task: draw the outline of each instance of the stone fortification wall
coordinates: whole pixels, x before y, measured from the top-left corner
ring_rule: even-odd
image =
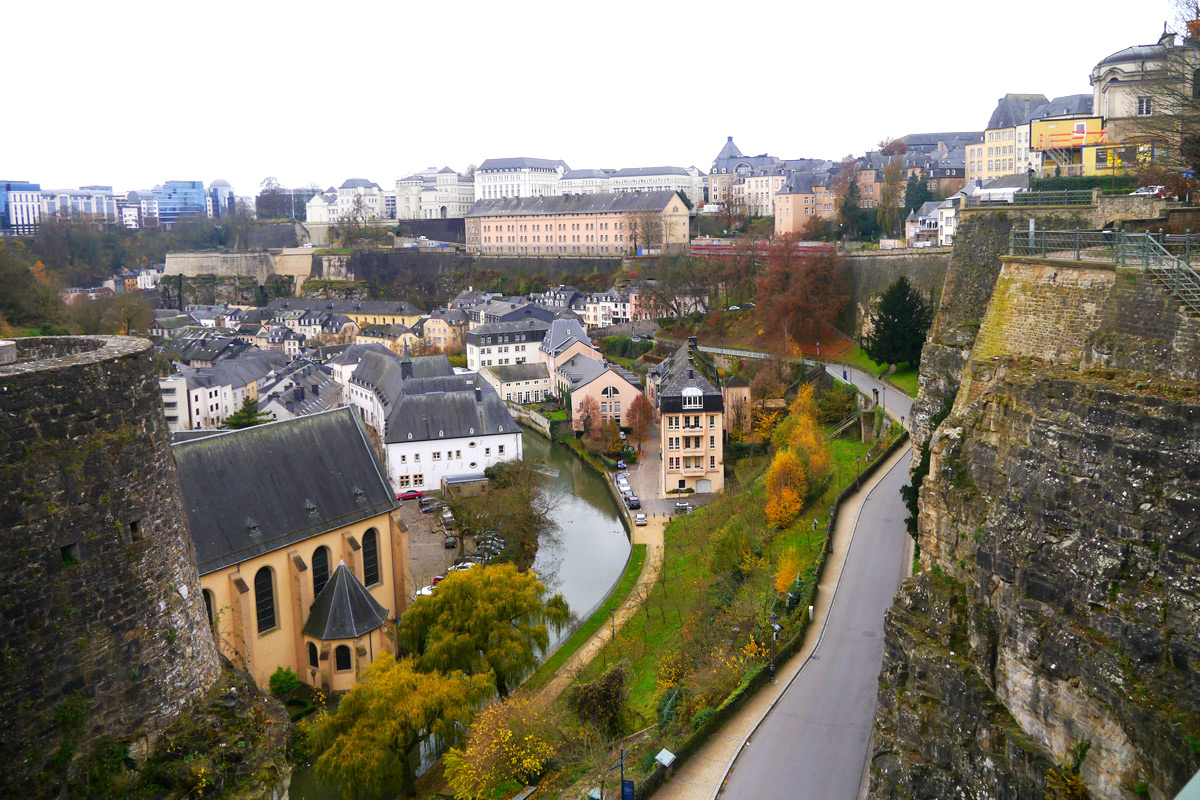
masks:
[[[860,251],[846,253],[845,258],[850,286],[851,306],[839,323],[839,327],[856,338],[862,333],[863,320],[872,314],[879,296],[898,278],[904,275],[914,287],[921,290],[935,308],[938,304],[950,259],[951,248],[931,248],[882,251]]]
[[[0,365],[0,581],[0,650],[6,690],[0,695],[1,796],[49,796],[58,792],[101,738],[130,744],[134,755],[144,754],[155,738],[193,700],[203,695],[219,674],[218,659],[206,617],[187,520],[183,512],[149,341],[128,337],[67,337],[18,340],[15,363]]]
[[[268,252],[242,253],[191,252],[174,252],[166,254],[164,276],[183,275],[187,277],[195,277],[199,275],[210,275],[229,278],[244,277],[252,277],[261,285],[273,271],[273,258]]]
[[[1026,221],[1031,217],[1039,220],[1038,227],[1048,229],[1099,229],[1116,226],[1120,228],[1125,221],[1166,218],[1170,204],[1167,200],[1141,195],[1103,195],[1100,190],[1093,190],[1093,202],[1084,206],[1064,206],[1020,207],[1001,205],[962,208],[960,212],[963,221],[972,217],[994,215],[1009,216]],[[1069,226],[1057,228],[1064,220],[1074,220]],[[1042,224],[1043,220],[1051,224]]]
[[[887,618],[870,794],[874,798],[929,797],[1042,798],[1056,780],[1078,781],[1095,798],[1171,798],[1200,766],[1200,488],[1200,411],[1200,319],[1145,273],[1041,261],[997,258],[1006,220],[976,215],[958,241],[939,314],[922,362],[922,402],[954,397],[949,416],[925,438],[930,460],[919,501],[918,536],[922,573],[905,583]]]

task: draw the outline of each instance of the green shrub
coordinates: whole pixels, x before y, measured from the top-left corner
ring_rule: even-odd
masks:
[[[699,730],[714,717],[717,713],[716,709],[709,707],[705,707],[696,713],[691,720],[691,727],[693,731]]]
[[[824,392],[816,404],[818,421],[823,424],[832,424],[842,421],[854,413],[857,408],[856,392],[852,389],[838,384]]]
[[[297,688],[300,683],[299,679],[295,671],[290,668],[286,668],[279,666],[269,678],[269,688],[272,694],[281,697],[288,694]]]

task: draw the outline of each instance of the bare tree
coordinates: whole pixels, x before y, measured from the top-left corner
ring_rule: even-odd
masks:
[[[653,248],[657,244],[661,244],[664,239],[664,227],[661,214],[651,211],[641,211],[630,214],[625,220],[628,233],[628,240],[631,244],[634,251]]]

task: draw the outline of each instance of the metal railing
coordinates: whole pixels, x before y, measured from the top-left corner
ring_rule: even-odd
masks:
[[[1176,297],[1196,312],[1200,312],[1200,274],[1190,266],[1191,251],[1200,243],[1200,239],[1191,235],[1173,236],[1151,233],[1133,233],[1111,230],[1029,231],[1011,230],[1009,255],[1089,262],[1109,263],[1121,267],[1143,268],[1174,293]]]
[[[966,196],[965,201],[966,207],[1016,206],[1025,207],[1054,206],[1087,206],[1093,204],[1093,191],[1089,190],[1067,190],[1015,192],[1011,198],[997,198],[993,199],[977,196]]]

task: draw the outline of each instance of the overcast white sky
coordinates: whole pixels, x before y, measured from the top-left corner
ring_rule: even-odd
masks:
[[[706,171],[729,134],[745,154],[836,158],[875,147],[881,139],[916,132],[982,129],[1000,96],[1009,91],[1058,95],[1089,92],[1088,73],[1098,60],[1128,45],[1155,42],[1171,13],[1168,0],[1016,0],[999,5],[886,2],[663,2],[656,0],[577,2],[478,2],[474,0],[295,2],[108,2],[6,3],[4,59],[9,96],[0,133],[0,178],[33,180],[50,189],[102,183],[124,191],[170,180],[229,180],[239,194],[253,194],[267,175],[289,185],[335,185],[348,177],[366,177],[388,188],[397,178],[430,165],[463,169],[491,157],[527,156],[563,159],[574,168],[695,164]]]

